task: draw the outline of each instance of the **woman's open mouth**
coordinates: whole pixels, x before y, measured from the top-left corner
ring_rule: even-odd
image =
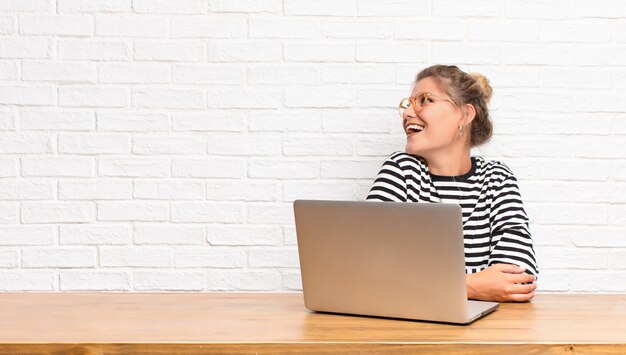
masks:
[[[408,136],[419,133],[420,132],[424,130],[424,126],[415,124],[410,124],[406,126],[405,131],[407,135]]]

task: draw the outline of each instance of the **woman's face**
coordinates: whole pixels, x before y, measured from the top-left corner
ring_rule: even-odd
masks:
[[[433,95],[432,99],[428,99],[425,105],[420,110],[418,104],[418,113],[414,109],[412,104],[402,114],[404,131],[407,135],[406,152],[414,155],[427,156],[436,151],[448,148],[453,144],[459,142],[459,126],[463,124],[463,114],[461,110],[451,102],[451,100],[439,87],[436,81],[430,77],[426,77],[417,82],[413,89],[411,96],[418,97],[422,94],[427,92]],[[416,131],[412,125],[422,126],[424,130]]]

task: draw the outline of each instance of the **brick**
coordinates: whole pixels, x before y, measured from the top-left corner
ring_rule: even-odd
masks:
[[[100,248],[99,265],[103,267],[169,267],[173,266],[173,250],[160,247],[135,247],[105,246]]]
[[[245,82],[245,69],[240,66],[230,65],[215,65],[193,64],[177,64],[172,67],[172,82],[186,84],[207,84],[211,85],[232,84],[241,84]]]
[[[82,0],[57,0],[57,8],[59,13],[96,13],[101,12],[105,13],[124,12],[131,12],[131,0],[92,0],[86,2]]]
[[[167,224],[153,224],[149,225],[143,224],[134,225],[134,239],[135,244],[162,244],[181,245],[190,244],[199,245],[204,243],[205,239],[205,231],[204,227],[198,226],[171,225]]]
[[[608,206],[608,226],[619,226],[621,227],[626,226],[626,204],[612,204]]]
[[[316,181],[314,182],[283,182],[283,189],[282,200],[286,202],[291,202],[297,199],[317,199],[340,200],[352,200],[355,196],[355,191],[354,182]]]
[[[22,204],[21,211],[21,223],[84,223],[94,221],[95,211],[95,207],[93,203],[83,202],[30,202]]]
[[[373,21],[362,21],[352,19],[343,21],[332,20],[322,21],[322,33],[325,37],[330,38],[344,39],[348,38],[363,39],[387,39],[392,37],[393,33],[393,22],[381,20]]]
[[[240,178],[244,176],[245,172],[245,162],[231,159],[211,159],[205,158],[203,159],[193,158],[187,159],[173,159],[172,164],[172,176],[177,177],[211,178]]]
[[[331,0],[325,0],[313,2],[305,0],[284,0],[284,14],[290,16],[356,16],[356,0],[335,1]]]
[[[171,18],[171,34],[172,38],[242,38],[246,36],[247,26],[245,20],[238,16],[228,16],[221,15],[217,16],[200,16],[196,17],[190,16]]]
[[[206,105],[204,92],[199,90],[164,89],[133,89],[132,96],[132,101],[133,107],[140,108],[170,108],[193,109],[203,109]]]
[[[463,3],[459,3],[453,0],[440,0],[432,3],[432,16],[436,18],[445,17],[495,17],[500,16],[503,12],[503,3],[495,2],[487,0],[478,0],[464,1]],[[426,5],[421,6],[422,12],[426,12]]]
[[[319,42],[309,42],[305,43],[299,42],[288,42],[283,44],[283,56],[286,61],[303,62],[353,62],[355,59],[355,44],[342,41],[327,41]]]
[[[35,157],[31,158],[21,158],[21,168],[22,176],[29,177],[91,177],[95,176],[95,160],[90,157],[78,157],[40,158]]]
[[[216,12],[249,13],[277,13],[277,2],[274,0],[240,0],[235,2],[228,0],[209,0],[209,11],[212,13]]]
[[[284,105],[287,107],[295,107],[299,108],[304,107],[327,108],[342,108],[353,107],[355,98],[354,90],[341,87],[325,87],[323,91],[318,88],[295,88],[284,91]]]
[[[375,107],[388,109],[393,107],[395,110],[390,112],[393,114],[397,114],[397,106],[402,98],[408,96],[405,88],[390,87],[386,89],[357,89],[355,106],[359,108]],[[400,119],[399,114],[398,117]]]
[[[40,200],[53,199],[55,194],[53,181],[37,180],[28,181],[22,180],[8,180],[4,179],[0,181],[0,200],[10,201],[11,200]]]
[[[391,137],[371,138],[366,137],[360,138],[356,141],[356,155],[361,156],[369,156],[384,157],[388,156],[391,152],[404,150],[406,142],[404,134]]]
[[[250,89],[210,89],[208,92],[208,108],[278,108],[280,105],[280,92],[274,89],[258,89],[254,90]]]
[[[267,178],[290,179],[298,179],[315,178],[319,177],[319,164],[317,161],[307,160],[283,159],[265,159],[261,160],[256,159],[248,161],[248,177],[253,178]]]
[[[509,90],[500,90],[501,105],[511,111],[518,111],[527,112],[530,101],[533,106],[533,111],[538,112],[552,112],[556,113],[571,112],[575,110],[575,102],[576,98],[574,93],[566,92],[560,92],[540,90],[518,90],[513,89]]]
[[[203,113],[178,113],[172,114],[172,129],[175,131],[207,131],[211,132],[218,131],[241,131],[245,124],[246,115],[240,112],[226,112],[222,110],[204,110]]]
[[[0,177],[4,178],[11,177],[16,177],[18,173],[17,165],[18,161],[17,159],[9,158],[0,158]]]
[[[201,223],[239,223],[243,221],[243,210],[241,205],[236,203],[228,203],[224,202],[219,203],[205,202],[175,202],[171,204],[171,221],[176,222]]]
[[[132,6],[135,13],[148,13],[171,14],[203,14],[207,12],[208,7],[205,1],[199,0],[133,0]]]
[[[501,48],[495,45],[475,44],[463,45],[448,43],[432,43],[432,58],[433,62],[467,64],[498,64],[501,62],[502,52]]]
[[[53,11],[54,7],[54,1],[50,0],[9,0],[0,2],[0,11],[5,12],[49,12]]]
[[[79,133],[77,134],[70,133],[66,134],[59,134],[58,139],[58,148],[59,152],[73,154],[122,154],[130,152],[130,140],[128,136],[119,134],[85,133]]]
[[[579,17],[608,18],[622,18],[626,17],[626,7],[623,2],[616,0],[604,0],[598,1],[582,0],[577,2],[577,13]]]
[[[527,205],[528,212],[534,216],[534,222],[541,224],[568,225],[606,225],[608,221],[608,210],[606,206],[602,204],[578,203],[535,203]]]
[[[38,272],[20,271],[22,270],[14,272],[10,271],[4,271],[0,272],[0,289],[4,291],[55,291],[56,277],[54,272]]]
[[[535,67],[515,66],[498,67],[496,66],[472,66],[470,70],[480,72],[488,78],[492,87],[496,89],[502,87],[512,87],[516,88],[525,87],[535,87],[539,86],[539,77],[540,69]]]
[[[295,248],[273,248],[271,249],[254,249],[249,251],[249,261],[250,267],[275,267],[296,268],[300,267],[299,263],[298,250]]]
[[[52,43],[50,39],[44,38],[24,38],[21,37],[17,38],[0,39],[0,58],[14,58],[18,59],[39,58],[48,58],[51,56],[52,48]]]
[[[576,17],[576,7],[572,5],[571,1],[567,0],[556,0],[548,2],[537,0],[510,0],[505,3],[504,2],[506,18],[518,18],[541,19],[570,19]]]
[[[560,181],[564,180],[583,181],[603,181],[607,180],[610,174],[611,168],[610,162],[606,161],[586,161],[585,164],[588,169],[581,170],[579,161],[572,159],[563,160],[562,158],[557,159],[559,160],[553,159],[538,163],[539,171],[539,177],[543,180],[555,180]]]
[[[163,113],[109,113],[105,112],[97,114],[97,123],[99,131],[124,132],[149,132],[168,131],[170,126],[170,121],[167,115]]]
[[[132,241],[129,226],[125,225],[89,224],[84,224],[80,225],[61,225],[59,228],[59,243],[62,245],[129,245]]]
[[[321,160],[321,178],[362,178],[366,176],[376,177],[381,163],[379,160]]]
[[[363,111],[344,111],[340,112],[332,111],[322,112],[322,131],[334,133],[369,133],[373,132],[384,133],[388,133],[391,128],[392,122],[389,118],[389,114],[387,111],[383,112],[377,112],[374,110],[367,110],[367,112]],[[401,126],[400,116],[398,116],[397,122],[393,122],[397,125]]]
[[[207,193],[206,195],[208,200],[216,201],[274,201],[279,188],[275,182],[256,181],[246,180],[212,180],[207,182]]]
[[[575,106],[576,110],[580,112],[622,112],[626,110],[626,101],[622,101],[626,98],[626,95],[622,93],[618,94],[611,94],[599,95],[595,100],[588,100],[589,93],[577,93],[574,100],[583,100],[583,102],[576,101]]]
[[[269,225],[273,224],[292,225],[295,223],[292,203],[247,203],[247,222],[251,224],[264,224]]]
[[[239,133],[219,133],[217,134],[209,134],[207,138],[208,144],[208,151],[210,155],[226,155],[231,156],[235,155],[252,156],[277,156],[281,155],[281,136],[269,134]]]
[[[588,136],[577,139],[577,143],[572,148],[573,156],[578,157],[587,158],[610,159],[626,158],[626,143],[624,139],[616,138],[610,138],[599,136]]]
[[[15,81],[19,80],[18,79],[18,69],[17,62],[15,61],[0,61],[0,80]]]
[[[596,67],[605,65],[618,66],[622,65],[621,57],[626,55],[626,47],[614,45],[606,46],[608,45],[600,45],[580,43],[575,46],[574,51],[574,59],[576,65],[585,66],[592,66]]]
[[[128,107],[130,103],[130,88],[117,87],[74,86],[70,87],[59,87],[59,98],[58,100],[59,106],[78,107]]]
[[[598,43],[611,41],[611,29],[610,25],[597,22],[589,22],[582,20],[577,20],[573,21],[564,21],[545,23],[541,24],[539,31],[539,42],[581,42]]]
[[[58,55],[59,59],[82,60],[105,61],[130,61],[130,49],[129,44],[119,41],[108,41],[92,39],[59,39],[57,45]]]
[[[54,91],[53,91],[52,87],[46,86],[0,86],[0,104],[17,105],[39,106],[50,105],[54,105],[56,100]]]
[[[206,140],[200,136],[185,136],[179,135],[175,136],[169,135],[171,136],[141,136],[133,138],[133,145],[132,152],[135,154],[175,154],[179,155],[190,154],[202,154],[206,152]]]
[[[601,113],[580,113],[578,114],[553,114],[547,115],[539,120],[539,130],[543,132],[550,132],[553,134],[599,135],[608,136],[611,132],[611,118]]]
[[[24,248],[22,251],[22,268],[60,268],[83,267],[96,267],[96,250],[93,248],[47,248],[43,249],[39,248]]]
[[[310,39],[319,36],[321,29],[320,22],[312,19],[290,18],[250,18],[248,22],[249,26],[249,38],[291,38]]]
[[[98,81],[101,83],[139,83],[143,84],[154,83],[168,83],[170,80],[170,70],[168,65],[163,63],[102,63],[98,65]]]
[[[290,110],[290,112],[260,113],[250,116],[248,127],[250,131],[257,132],[277,131],[278,132],[320,132],[321,120],[319,112],[312,112],[309,110]]]
[[[491,41],[514,42],[535,42],[544,35],[539,26],[533,21],[511,20],[484,20],[472,20],[467,24],[468,34],[468,39],[474,41]]]
[[[537,288],[538,292],[544,291],[555,292],[560,292],[567,291],[571,288],[570,281],[570,273],[568,272],[547,270],[542,270],[539,283]]]
[[[404,41],[400,42],[378,41],[364,41],[362,42],[357,42],[356,49],[356,62],[363,62],[396,63],[418,63],[427,61],[428,47],[424,41]]]
[[[247,256],[245,251],[241,250],[235,250],[232,248],[219,248],[211,247],[199,248],[195,247],[192,249],[186,248],[177,250],[175,256],[175,263],[177,268],[238,268],[246,266],[247,262]]]
[[[572,271],[570,291],[576,292],[577,291],[585,291],[592,290],[602,292],[619,292],[623,293],[626,289],[626,272],[618,272],[603,270],[586,270],[573,273]]]
[[[128,273],[124,272],[90,271],[64,271],[60,273],[60,291],[130,291],[131,279]]]
[[[374,0],[358,0],[358,16],[374,16],[378,17],[385,16],[394,16],[398,17],[411,16],[428,16],[430,10],[428,1],[422,0],[414,1],[416,0],[396,0],[392,2],[384,3]]]
[[[6,17],[2,16],[4,17],[0,17],[0,34],[6,35],[8,34],[12,34],[16,32],[17,25],[17,19],[12,17]]]
[[[25,108],[20,111],[20,128],[26,131],[30,130],[35,131],[91,131],[95,129],[95,116],[93,111],[79,109],[75,110],[55,109],[37,109]]]
[[[222,41],[213,40],[208,43],[208,61],[213,62],[270,62],[279,61],[282,57],[282,48],[279,42],[275,41],[260,40],[244,41],[234,41],[232,40]]]
[[[170,168],[169,159],[152,157],[148,158],[107,157],[98,159],[98,172],[99,176],[114,177],[165,177],[169,176]]]
[[[205,194],[204,183],[200,181],[193,181],[159,180],[155,181],[151,180],[135,180],[133,184],[133,195],[135,198],[147,200],[199,200],[204,199]]]
[[[94,180],[90,179],[89,181],[77,180],[60,180],[58,187],[59,200],[109,200],[128,199],[132,198],[132,185],[130,181],[126,180],[120,180],[100,179]]]
[[[285,156],[322,156],[326,155],[337,156],[346,156],[353,155],[355,151],[355,145],[353,140],[343,136],[338,135],[336,136],[285,136],[283,139],[283,152]]]
[[[607,227],[603,228],[601,233],[598,233],[597,227],[578,227],[574,228],[570,228],[569,235],[574,246],[579,247],[596,247],[600,248],[605,247],[612,247],[621,248],[626,247],[626,233],[624,228]]]
[[[574,56],[572,47],[567,45],[529,45],[525,46],[517,46],[504,48],[504,63],[509,64],[532,65],[549,65],[560,66],[572,64]]]
[[[573,145],[571,141],[561,138],[562,139],[533,137],[525,138],[514,138],[512,137],[507,139],[503,143],[503,156],[509,157],[565,157],[569,156]]]
[[[142,271],[134,273],[134,289],[141,291],[199,291],[205,289],[206,279],[205,272],[162,271]]]
[[[0,202],[0,224],[19,224],[19,202]]]
[[[148,222],[155,221],[164,221],[169,219],[169,210],[168,205],[160,202],[126,201],[98,201],[97,217],[98,221],[144,221]]]
[[[280,289],[282,281],[281,274],[277,271],[253,270],[210,270],[208,273],[208,290],[213,291],[267,291]]]
[[[57,237],[57,228],[50,226],[30,226],[21,225],[17,226],[0,226],[0,245],[5,246],[20,246],[43,245],[52,245],[55,241]]]
[[[463,40],[467,31],[467,25],[465,21],[461,20],[431,19],[433,20],[421,19],[420,20],[408,21],[399,21],[394,24],[394,38],[399,39],[428,40]],[[469,28],[471,31],[471,26]]]
[[[211,245],[244,246],[256,245],[261,246],[266,245],[271,246],[279,245],[282,240],[282,232],[281,228],[274,226],[261,226],[239,225],[209,225],[207,228],[207,240]]]
[[[147,15],[108,14],[104,15],[96,15],[95,32],[95,36],[120,37],[139,37],[162,38],[167,36],[168,32],[168,25],[167,18],[163,16],[153,15]]]
[[[302,291],[302,286],[301,275],[299,271],[284,271],[283,274],[283,287],[285,290],[298,291]]]
[[[3,268],[17,268],[19,264],[18,258],[18,251],[16,250],[0,250],[0,267]]]
[[[248,83],[253,84],[269,84],[273,85],[282,84],[298,84],[302,85],[309,84],[319,84],[321,75],[318,67],[307,64],[281,64],[277,65],[273,64],[267,65],[256,65],[248,67]]]
[[[80,15],[60,15],[33,16],[19,16],[19,24],[20,34],[27,35],[38,35],[83,36],[93,36],[94,21],[91,17]]]
[[[143,42],[135,42],[134,47],[134,59],[140,61],[188,61],[192,62],[203,61],[205,58],[205,48],[204,44],[198,41],[186,41],[179,40],[175,41]]]
[[[386,65],[370,64],[327,64],[322,66],[322,81],[326,83],[359,84],[393,84],[395,80],[395,68]]]

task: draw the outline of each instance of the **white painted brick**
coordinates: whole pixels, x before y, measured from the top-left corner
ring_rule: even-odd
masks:
[[[297,291],[301,291],[302,289],[302,283],[301,278],[300,271],[287,271],[283,272],[283,288],[287,290]]]
[[[208,131],[212,132],[217,131],[241,131],[245,124],[246,115],[242,112],[227,112],[220,110],[204,110],[203,113],[188,113],[172,114],[172,127],[174,131]]]
[[[176,222],[205,223],[240,223],[243,219],[243,210],[241,204],[228,203],[194,202],[176,202],[171,204],[171,221]]]
[[[388,156],[391,152],[404,150],[406,143],[405,134],[400,135],[386,136],[378,138],[373,138],[365,137],[357,139],[356,144],[356,155],[361,156],[373,156],[384,157]]]
[[[172,176],[177,177],[213,178],[240,178],[244,176],[245,172],[245,162],[231,159],[195,159],[173,159],[172,164]]]
[[[18,251],[16,250],[1,250],[0,248],[0,268],[17,268],[19,265],[19,258]]]
[[[53,181],[45,180],[8,180],[4,179],[0,181],[0,200],[39,200],[54,199],[54,186]]]
[[[0,158],[0,177],[3,178],[12,177],[16,177],[18,173],[17,164],[18,160],[17,159],[9,158]]]
[[[60,59],[83,60],[106,61],[126,61],[130,60],[130,44],[119,41],[111,41],[84,39],[59,39],[57,45],[58,56]]]
[[[4,291],[54,291],[55,289],[56,278],[54,272],[7,271],[0,271],[0,289]]]
[[[0,39],[0,58],[14,58],[18,59],[35,58],[49,58],[52,52],[52,43],[50,39],[46,38],[35,37],[31,38],[27,37],[9,37],[5,39]]]
[[[248,82],[251,84],[297,84],[301,85],[312,84],[320,84],[320,69],[316,65],[304,64],[292,64],[278,65],[272,64],[270,65],[253,65],[248,68]]]
[[[538,0],[509,0],[504,3],[506,18],[519,18],[542,19],[568,19],[576,17],[576,8],[570,0],[554,0],[549,2]]]
[[[615,251],[610,253],[608,258],[608,262],[609,268],[616,269],[626,269],[626,253],[622,250],[617,250]]]
[[[318,37],[321,31],[321,26],[319,21],[313,19],[291,18],[274,18],[250,18],[248,21],[249,30],[248,28],[250,38],[292,38],[309,39]]]
[[[15,61],[0,61],[0,80],[7,80],[16,81],[18,78],[18,69],[17,62]]]
[[[614,197],[617,190],[618,186],[601,182],[583,182],[561,181],[557,182],[543,181],[526,181],[520,183],[520,188],[522,189],[523,195],[525,201],[551,202],[568,202],[566,201],[578,202],[601,203],[611,201]]]
[[[205,139],[199,136],[186,136],[180,135],[174,136],[170,135],[168,136],[139,136],[133,138],[133,145],[132,152],[135,154],[174,154],[178,155],[191,154],[202,154],[206,152],[206,143]]]
[[[584,163],[587,168],[588,169],[580,170],[581,163],[577,160],[569,159],[565,160],[561,158],[557,159],[544,160],[536,163],[539,169],[539,178],[543,180],[555,180],[559,181],[566,180],[595,181],[604,181],[608,179],[611,171],[611,164],[607,161],[585,161]]]
[[[550,114],[549,116],[543,117],[539,120],[540,126],[540,130],[544,132],[550,132],[553,134],[600,135],[607,136],[611,133],[612,119],[601,113],[596,114],[592,113],[581,113],[579,114]]]
[[[218,16],[204,16],[194,17],[190,16],[180,17],[173,17],[171,20],[171,36],[174,38],[241,38],[246,36],[247,27],[245,19],[238,16],[228,16],[220,15]]]
[[[573,145],[572,152],[575,157],[604,159],[621,158],[626,158],[626,142],[624,139],[616,138],[610,138],[599,136],[583,136],[577,139],[577,143]]]
[[[394,38],[399,39],[439,40],[464,40],[468,27],[471,31],[471,25],[469,28],[465,21],[460,20],[434,19],[430,20],[426,19],[422,19],[414,21],[399,21],[394,24]]]
[[[12,17],[6,17],[2,16],[4,17],[0,17],[0,34],[4,35],[11,34],[15,33],[17,26],[17,19]]]
[[[145,84],[150,83],[168,83],[170,80],[170,70],[168,65],[164,63],[100,63],[98,66],[98,81],[102,83],[141,83]]]
[[[543,246],[558,246],[573,247],[572,238],[577,233],[572,231],[574,228],[566,226],[543,226],[535,224],[536,225],[531,226],[531,231],[533,242],[539,249]],[[528,201],[526,193],[523,197],[525,201]]]
[[[386,112],[377,112],[373,110],[365,111],[327,111],[322,113],[322,129],[324,132],[345,133],[353,132],[362,133],[370,133],[374,132],[381,133],[388,133],[391,128],[392,123],[401,126],[401,117],[392,117]]]
[[[132,96],[132,103],[134,108],[170,108],[193,109],[203,109],[206,105],[204,92],[199,90],[165,89],[151,89],[146,88],[144,89],[133,89]]]
[[[626,42],[626,24],[622,23],[617,23],[613,26],[612,37],[615,42],[623,43]]]
[[[52,105],[56,102],[55,94],[52,87],[46,86],[0,86],[0,104],[19,105],[30,105],[35,106]]]
[[[568,272],[547,270],[542,270],[537,286],[537,292],[547,291],[552,292],[557,292],[568,291],[570,288],[570,275]]]
[[[206,196],[208,200],[241,201],[274,201],[275,199],[278,188],[275,182],[256,181],[246,180],[211,180],[207,182],[207,192]]]
[[[141,61],[203,61],[205,58],[205,45],[198,41],[190,41],[178,40],[176,41],[142,42],[135,42],[134,47],[134,59]]]
[[[389,87],[385,89],[380,89],[376,88],[372,89],[357,89],[355,106],[359,108],[364,108],[373,107],[391,109],[387,112],[392,116],[399,115],[396,117],[400,118],[397,108],[401,99],[408,96],[404,87]]]
[[[129,274],[125,272],[88,271],[64,271],[60,273],[60,291],[129,291],[130,289],[131,280]]]
[[[253,224],[280,224],[293,225],[295,222],[292,203],[249,203],[247,206],[247,222]]]
[[[577,227],[575,228],[570,228],[569,235],[573,243],[577,247],[612,247],[621,248],[626,247],[626,229],[623,228],[607,227],[600,230],[596,227]]]
[[[152,157],[148,158],[108,157],[106,158],[98,159],[98,172],[99,176],[114,177],[166,177],[169,175],[170,167],[169,159]]]
[[[92,17],[80,15],[46,15],[44,16],[19,16],[19,26],[20,34],[31,35],[55,35],[78,36],[93,36],[94,21]]]
[[[80,107],[125,107],[129,106],[130,88],[116,87],[79,86],[74,86],[70,87],[59,87],[59,106]]]
[[[281,154],[281,136],[269,134],[241,133],[219,133],[213,134],[209,133],[207,137],[208,143],[208,153],[212,155],[225,155],[266,156],[270,155],[277,156]]]
[[[508,111],[521,111],[525,113],[529,111],[529,102],[532,102],[532,111],[541,112],[554,112],[558,113],[567,112],[573,112],[576,108],[576,94],[568,92],[562,92],[531,90],[518,90],[512,89],[510,90],[500,90],[500,94],[502,106],[507,108]]]
[[[168,30],[168,26],[167,17],[154,15],[130,15],[107,14],[105,15],[96,15],[95,28],[95,36],[120,37],[144,37],[159,38],[166,37]]]
[[[246,72],[244,67],[232,65],[215,65],[193,64],[177,64],[172,66],[172,82],[186,84],[208,84],[212,85],[231,84],[243,84],[245,81],[245,76]]]
[[[614,88],[619,88],[621,89],[626,88],[626,71],[621,70],[613,70],[611,74],[611,76],[610,80],[611,84],[610,86]],[[621,122],[625,122],[623,119]],[[619,132],[624,132],[623,130]]]
[[[58,188],[59,200],[107,200],[128,199],[132,198],[132,185],[130,180],[94,180],[92,179],[88,181],[80,180],[60,180]]]
[[[611,175],[614,180],[621,181],[626,181],[626,162],[617,162],[613,163],[613,171]]]
[[[320,132],[321,121],[320,114],[309,110],[293,110],[289,112],[263,113],[258,113],[250,116],[248,126],[250,131],[258,131],[265,132],[269,131],[290,132]]]
[[[317,1],[313,2],[305,0],[284,0],[284,14],[290,16],[296,15],[313,16],[356,16],[356,6],[357,0],[346,0],[342,1],[326,0]]]
[[[105,246],[100,248],[99,265],[103,267],[173,267],[173,250],[160,247],[133,247]]]
[[[0,2],[0,11],[5,12],[48,12],[53,11],[54,7],[54,1],[50,0],[8,0]]]
[[[503,12],[504,3],[497,2],[486,0],[475,0],[465,1],[461,3],[453,0],[439,0],[432,3],[432,16],[437,18],[440,17],[495,17],[501,15]],[[427,12],[427,6],[423,4],[420,8],[422,13]]]
[[[287,182],[283,183],[283,190],[282,199],[287,202],[291,202],[297,199],[316,199],[339,200],[351,200],[355,194],[355,187],[353,182],[317,181],[313,182]]]
[[[173,271],[169,272],[165,271],[142,271],[134,273],[134,289],[141,291],[199,291],[204,289],[206,284],[206,276],[205,272],[193,272]]]
[[[285,226],[283,227],[284,235],[284,245],[297,245],[297,238],[295,225],[293,226]],[[362,195],[366,197],[367,194]]]
[[[355,58],[355,45],[351,42],[339,41],[296,42],[292,41],[283,44],[283,56],[286,61],[305,62],[353,62]]]
[[[128,226],[124,225],[90,224],[83,224],[81,225],[61,225],[59,229],[59,243],[63,245],[127,245],[131,243],[131,237]]]
[[[347,137],[341,135],[329,136],[285,136],[283,139],[283,152],[285,156],[304,156],[308,157],[316,155],[321,156],[329,155],[332,156],[346,156],[353,155],[355,151],[355,145],[353,140]]]
[[[395,69],[389,65],[369,64],[327,64],[322,66],[322,80],[326,83],[364,84],[393,84],[395,80]]]
[[[626,272],[614,272],[603,270],[596,270],[592,271],[586,271],[576,272],[571,278],[571,286],[570,291],[577,292],[589,290],[594,290],[597,292],[618,292],[623,293],[626,289]]]
[[[95,160],[91,157],[55,157],[35,158],[21,158],[21,170],[22,176],[29,177],[91,177],[95,176]]]
[[[208,270],[208,290],[213,291],[266,291],[279,289],[282,283],[281,274],[277,271],[249,270]]]
[[[94,221],[95,211],[95,207],[93,203],[83,202],[23,202],[21,209],[21,223],[82,223]]]
[[[61,268],[84,267],[96,267],[96,249],[92,248],[24,248],[22,251],[22,267],[27,268]]]
[[[208,108],[278,108],[280,105],[280,92],[274,89],[214,89],[208,91]]]
[[[153,224],[149,225],[143,224],[134,225],[134,240],[135,244],[171,244],[176,245],[191,244],[195,244],[199,245],[204,243],[205,239],[205,228],[201,226],[170,225],[168,224]]]
[[[15,224],[19,223],[19,202],[0,202],[0,224]]]
[[[298,250],[295,248],[289,248],[287,249],[283,248],[277,249],[271,248],[273,249],[254,249],[249,251],[249,261],[250,267],[279,267],[296,268],[300,267],[299,263]]]
[[[27,109],[20,110],[20,127],[22,130],[51,131],[90,131],[95,129],[95,116],[92,110],[83,110],[79,109],[75,110],[55,109]]]
[[[534,65],[548,65],[561,66],[571,64],[573,63],[573,47],[566,45],[528,45],[524,46],[515,46],[504,48],[504,63],[509,64]]]
[[[52,245],[57,237],[57,228],[50,226],[30,226],[20,225],[18,226],[0,226],[0,245],[5,246],[21,246],[44,245]]]
[[[135,180],[133,184],[133,197],[140,199],[173,200],[195,200],[204,199],[205,194],[204,183],[200,181],[191,181],[187,180],[183,181],[169,180]]]
[[[540,71],[540,84],[544,87],[580,88],[608,88],[613,73],[603,70],[575,69],[577,70],[561,68],[552,68]]]
[[[621,58],[626,55],[626,47],[622,46],[610,46],[580,43],[576,45],[574,54],[575,64],[583,66],[600,66],[604,65],[621,66],[623,62]]]
[[[531,137],[508,137],[503,143],[502,154],[506,157],[570,157],[574,145],[572,141],[561,138],[557,139],[553,138]]]
[[[608,208],[608,226],[619,226],[621,227],[626,226],[626,204],[611,204]]]
[[[375,159],[373,160],[321,160],[321,178],[352,178],[375,177],[379,170],[382,163],[381,161]]]
[[[178,249],[175,254],[175,267],[184,268],[240,268],[246,266],[247,262],[247,256],[245,250],[235,250],[232,248],[223,248],[207,247],[201,248],[195,247],[192,249],[188,248]]]
[[[208,8],[207,3],[201,0],[133,0],[132,6],[135,13],[150,13],[173,14],[202,14],[207,12]]]
[[[207,228],[207,241],[212,245],[244,246],[255,245],[261,246],[266,245],[270,246],[280,245],[282,238],[282,231],[279,227],[273,226],[261,226],[257,225],[253,226],[245,225],[209,225]]]
[[[319,164],[317,161],[309,160],[300,160],[282,159],[278,160],[274,159],[266,159],[260,160],[256,159],[248,161],[248,177],[255,178],[266,178],[289,179],[298,179],[315,178],[319,177]]]
[[[494,95],[498,94],[498,88],[503,87],[513,87],[517,88],[522,87],[534,87],[539,86],[539,69],[534,67],[518,66],[509,65],[505,67],[472,65],[467,71],[476,71],[481,73],[489,79],[491,86],[496,89]]]
[[[456,64],[498,64],[501,62],[502,52],[500,46],[485,44],[465,44],[461,45],[454,43],[432,43],[432,61],[441,63]]]
[[[575,97],[576,100],[583,100],[587,102],[576,102],[575,105],[577,111],[582,112],[614,112],[612,111],[622,112],[626,111],[626,101],[622,101],[626,99],[626,95],[622,93],[618,94],[611,94],[599,95],[597,99],[593,101],[587,99],[591,93],[578,93]]]
[[[104,12],[110,13],[115,12],[129,12],[131,9],[131,0],[94,0],[90,1],[76,0],[57,0],[57,8],[59,13],[81,13]]]
[[[539,42],[587,42],[594,43],[609,42],[611,39],[611,28],[609,24],[603,24],[596,22],[589,22],[582,20],[565,21],[545,23],[541,25],[539,32]]]
[[[381,20],[373,21],[362,21],[351,19],[349,20],[343,20],[339,21],[335,20],[322,21],[322,33],[325,37],[332,38],[351,38],[374,39],[382,39],[391,38],[393,31],[393,22]]]
[[[356,47],[356,62],[363,62],[402,63],[421,63],[427,60],[429,51],[426,42],[422,41],[401,41],[396,42],[384,41],[358,41]]]
[[[540,123],[543,124],[545,120],[524,117],[495,117],[491,116],[492,120],[494,123],[496,135],[513,135],[515,136],[524,134],[527,135],[532,135],[539,131]],[[553,131],[545,130],[551,132]],[[519,115],[523,116],[523,114]]]
[[[164,131],[169,130],[170,125],[170,121],[167,115],[162,113],[112,113],[105,112],[97,114],[97,125],[99,131],[128,132],[141,132]]]
[[[318,88],[300,88],[288,89],[284,91],[284,105],[287,107],[299,107],[332,108],[343,108],[352,107],[354,104],[355,94],[353,89],[337,87],[325,87],[323,91]]]
[[[239,41],[227,40],[228,41],[220,40],[222,41],[213,40],[208,43],[208,61],[213,62],[268,62],[279,61],[282,57],[282,48],[279,42],[275,41],[263,40]]]
[[[626,17],[626,7],[623,2],[616,0],[603,0],[599,1],[581,0],[577,2],[577,12],[578,16],[583,17],[608,18],[622,18]]]
[[[73,154],[122,154],[130,152],[130,140],[128,136],[119,134],[93,133],[70,133],[66,134],[59,134],[58,139],[58,148],[59,152]]]
[[[235,2],[228,0],[209,0],[209,11],[212,12],[255,13],[265,12],[266,13],[276,13],[278,5],[279,5],[277,0],[240,0]]]
[[[388,2],[382,2],[374,0],[358,0],[358,16],[374,16],[378,17],[385,16],[397,16],[401,17],[408,16],[428,16],[430,11],[429,6],[429,2],[425,0],[396,0]]]
[[[514,42],[535,42],[539,38],[544,35],[535,21],[523,21],[506,19],[508,20],[471,20],[467,23],[468,35],[468,39],[472,41],[491,41]]]
[[[607,206],[603,204],[579,203],[530,203],[526,205],[529,213],[535,217],[534,222],[541,224],[570,225],[606,225],[608,220],[608,211]]]
[[[130,201],[99,201],[97,204],[97,217],[98,221],[144,221],[148,222],[153,221],[166,221],[169,217],[169,209],[167,204],[158,202]]]

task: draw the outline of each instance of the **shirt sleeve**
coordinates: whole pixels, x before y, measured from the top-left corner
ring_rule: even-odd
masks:
[[[407,187],[405,178],[402,170],[398,163],[393,158],[396,153],[390,155],[383,164],[370,190],[366,200],[373,200],[391,202],[407,202]]]
[[[500,263],[514,264],[526,268],[526,273],[538,276],[538,269],[532,239],[529,228],[529,221],[523,205],[516,177],[510,172],[499,181],[494,184],[495,190],[492,201],[490,220],[491,230],[491,237],[490,254],[488,264],[489,266]]]

